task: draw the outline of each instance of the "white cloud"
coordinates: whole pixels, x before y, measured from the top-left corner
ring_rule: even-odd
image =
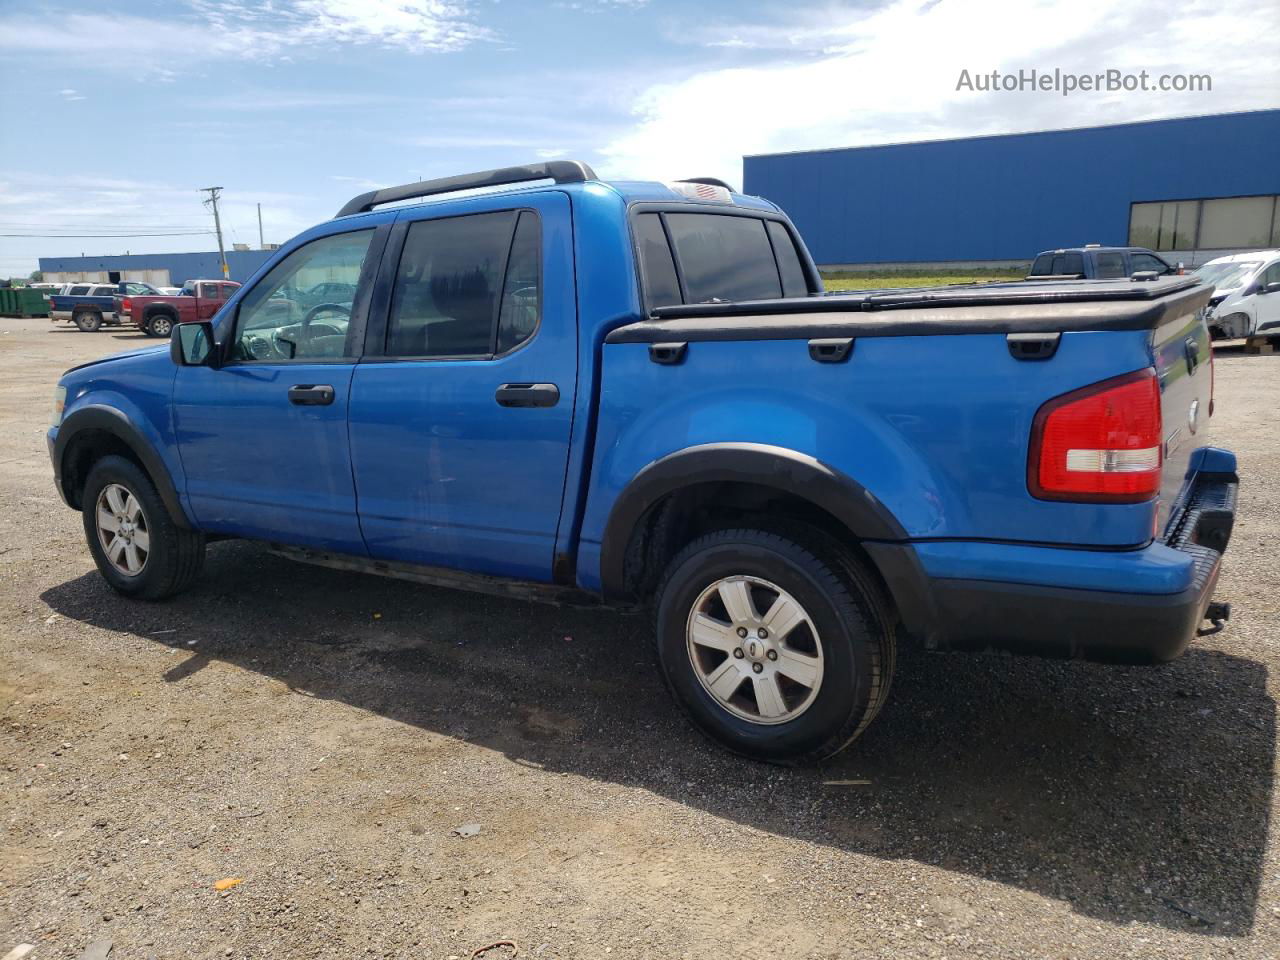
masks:
[[[84,95],[80,94],[77,90],[69,88],[65,88],[58,91],[59,95],[67,102],[78,101],[87,99]]]
[[[152,81],[172,82],[181,66],[223,60],[257,60],[292,62],[291,52],[351,45],[371,45],[420,53],[451,52],[490,38],[490,32],[473,21],[468,3],[451,0],[282,0],[259,4],[238,0],[187,0],[185,12],[178,8],[162,19],[126,14],[72,13],[39,17],[23,15],[0,16],[0,36],[20,36],[23,43],[9,46],[3,58],[82,54],[79,65],[128,71]],[[110,57],[101,57],[102,50],[112,50]]]
[[[634,104],[635,124],[603,147],[601,169],[609,174],[664,178],[693,174],[721,176],[740,183],[741,157],[746,154],[1041,129],[1275,106],[1280,85],[1280,8],[1271,0],[1248,0],[1230,7],[1204,0],[1172,6],[1156,0],[1139,0],[1123,6],[1082,4],[1073,0],[1039,0],[988,4],[980,11],[960,0],[899,0],[875,11],[794,15],[791,27],[778,33],[751,24],[700,33],[700,42],[797,52],[758,64],[703,70],[684,80],[650,86]],[[1048,93],[975,93],[955,90],[959,74],[1032,68],[1093,74],[1110,68],[1151,73],[1210,73],[1213,93],[1077,93],[1069,97]]]
[[[379,189],[388,185],[386,184],[365,178],[345,175],[330,175],[329,179],[338,182],[349,184],[359,189],[366,190]]]
[[[357,43],[373,43],[402,47],[414,51],[447,51],[459,49],[488,36],[488,32],[469,21],[465,6],[440,0],[293,0],[294,19],[302,23],[303,40],[328,38]]]

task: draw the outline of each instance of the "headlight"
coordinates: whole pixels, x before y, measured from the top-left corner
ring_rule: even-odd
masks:
[[[67,390],[64,386],[58,385],[55,389],[55,395],[51,418],[51,427],[56,427],[60,425],[66,401]]]

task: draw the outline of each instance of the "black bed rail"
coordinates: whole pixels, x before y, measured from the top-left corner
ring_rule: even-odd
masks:
[[[406,184],[370,191],[357,196],[346,203],[336,216],[340,217],[369,211],[384,204],[465,190],[550,179],[558,184],[586,182],[597,179],[594,172],[588,164],[570,160],[555,160],[546,162],[502,168]]]
[[[862,291],[833,291],[826,294],[799,298],[669,305],[652,309],[650,315],[653,319],[808,314],[856,311],[871,311],[928,307],[982,307],[987,306],[1152,301],[1189,290],[1199,284],[1199,279],[1190,275],[1164,278],[1152,283],[1133,284],[1128,278],[1115,280],[1061,281],[1050,283],[1011,281],[915,288],[892,288]]]

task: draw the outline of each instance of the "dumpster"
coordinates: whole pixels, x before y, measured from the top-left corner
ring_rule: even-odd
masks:
[[[47,316],[49,312],[49,303],[43,296],[51,291],[46,289],[22,287],[14,288],[0,288],[0,316],[13,317],[28,317]]]

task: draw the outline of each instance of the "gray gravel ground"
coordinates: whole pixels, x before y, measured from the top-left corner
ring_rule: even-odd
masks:
[[[1234,603],[1235,619],[1165,668],[1126,668],[992,656],[932,655],[904,649],[889,706],[853,749],[825,768],[789,772],[734,759],[702,741],[675,713],[652,667],[643,620],[500,600],[297,565],[244,542],[214,544],[199,585],[171,603],[139,604],[116,597],[93,570],[77,517],[55,498],[42,438],[58,373],[86,358],[147,343],[132,332],[85,334],[41,320],[0,320],[0,843],[0,956],[19,943],[35,944],[32,960],[78,957],[93,940],[113,941],[112,958],[317,957],[458,958],[504,938],[519,942],[522,958],[1063,958],[1280,956],[1280,861],[1269,825],[1275,806],[1277,627],[1280,623],[1280,356],[1219,355],[1215,440],[1238,451],[1243,469],[1240,517],[1218,596]],[[453,834],[464,823],[482,826],[476,837]]]

